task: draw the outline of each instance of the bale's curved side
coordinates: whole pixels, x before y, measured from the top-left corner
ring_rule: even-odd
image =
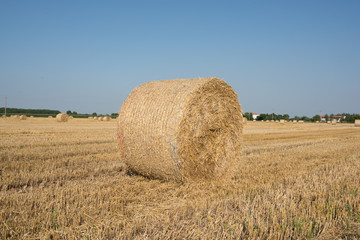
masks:
[[[19,118],[21,120],[26,120],[27,118],[27,116],[25,115],[20,115]]]
[[[67,122],[69,117],[66,113],[59,113],[58,115],[57,113],[56,120],[59,122]]]
[[[355,120],[354,126],[356,127],[360,127],[360,120]]]
[[[143,175],[156,178],[180,180],[187,178],[214,178],[229,174],[230,167],[239,159],[240,153],[243,116],[236,95],[232,88],[223,81],[217,78],[203,78],[199,79],[183,79],[152,82],[145,83],[134,90],[124,103],[119,114],[119,144],[122,157],[130,169]]]

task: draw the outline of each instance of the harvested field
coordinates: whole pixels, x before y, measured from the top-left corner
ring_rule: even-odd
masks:
[[[113,238],[126,239],[224,239],[307,239],[311,238],[326,239],[360,239],[360,129],[351,124],[285,124],[250,122],[244,126],[244,141],[240,162],[234,166],[236,173],[232,180],[181,184],[150,179],[129,173],[121,161],[118,146],[116,121],[92,121],[75,118],[63,125],[52,120],[36,118],[20,121],[12,118],[0,119],[0,239],[58,239],[109,239]]]

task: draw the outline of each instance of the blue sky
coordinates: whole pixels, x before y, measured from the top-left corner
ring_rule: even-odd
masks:
[[[360,1],[355,0],[339,1],[326,0],[272,1],[202,1],[198,0],[186,1],[80,1],[20,1],[0,0],[0,105],[4,106],[4,96],[8,97],[8,107],[54,109],[62,111],[70,110],[85,113],[116,113],[131,90],[148,81],[182,78],[211,77],[216,76],[226,81],[237,92],[244,111],[260,113],[271,113],[312,116],[321,113],[359,113],[360,76]]]

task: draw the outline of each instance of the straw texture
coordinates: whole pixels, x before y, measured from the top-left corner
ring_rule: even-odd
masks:
[[[67,122],[69,117],[66,113],[59,113],[58,115],[57,113],[56,120],[59,122]]]
[[[216,179],[220,177],[231,176],[232,170],[231,166],[239,160],[241,150],[243,117],[237,95],[230,86],[220,79],[216,78],[201,78],[199,79],[183,79],[148,82],[138,87],[130,94],[119,112],[118,129],[119,144],[122,158],[131,170],[149,177],[180,181],[191,179]]]
[[[109,116],[105,116],[104,118],[103,116],[103,121],[110,121],[111,118]]]
[[[360,120],[355,120],[355,127],[360,127]]]
[[[26,120],[27,118],[27,116],[25,115],[20,115],[19,118],[21,120]]]

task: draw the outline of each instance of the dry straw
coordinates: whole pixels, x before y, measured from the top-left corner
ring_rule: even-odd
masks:
[[[246,117],[243,117],[243,124],[246,125],[248,121]]]
[[[110,121],[111,118],[109,116],[105,116],[104,118],[103,116],[103,121]]]
[[[360,120],[355,120],[355,127],[360,127]]]
[[[96,120],[99,118],[97,117],[92,118],[95,120]]]
[[[336,119],[335,121],[334,119],[331,123],[332,125],[336,125],[337,123]]]
[[[280,123],[284,124],[285,123],[285,119],[280,119]]]
[[[59,122],[67,122],[69,117],[66,113],[59,113],[58,115],[57,113],[56,120]]]
[[[6,118],[6,115],[2,115],[2,118]]]
[[[50,119],[54,117],[50,116],[48,116],[49,119],[50,117]]]
[[[298,122],[299,124],[303,124],[305,122],[303,120],[299,120]]]
[[[73,119],[74,117],[73,116],[69,116],[68,119]]]
[[[25,115],[20,115],[19,118],[21,120],[26,120],[27,118],[27,116]]]
[[[234,165],[239,160],[241,151],[243,118],[240,105],[238,102],[237,95],[231,87],[219,78],[200,78],[198,79],[183,79],[148,82],[134,89],[122,106],[119,113],[118,128],[119,144],[122,158],[131,170],[148,177],[179,181],[191,179],[216,179],[227,176],[231,176]]]
[[[99,122],[100,121],[103,121],[103,117],[98,117]]]

